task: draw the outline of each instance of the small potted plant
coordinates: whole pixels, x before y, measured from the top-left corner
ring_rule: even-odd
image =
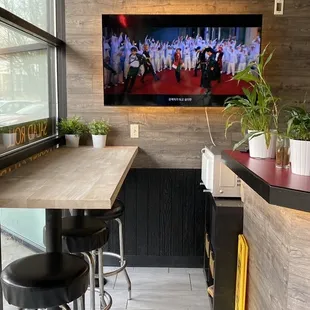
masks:
[[[259,57],[258,63],[252,62],[242,71],[236,74],[233,79],[238,81],[243,81],[249,83],[249,88],[243,88],[244,97],[238,96],[231,97],[226,99],[224,112],[228,117],[226,123],[226,132],[235,123],[240,123],[241,127],[241,131],[244,136],[242,140],[235,144],[234,150],[238,148],[242,143],[249,142],[249,152],[251,157],[258,158],[275,158],[276,142],[276,137],[278,125],[278,100],[280,99],[273,96],[270,85],[266,82],[265,75],[265,68],[272,58],[273,52],[266,58],[267,46]]]
[[[65,135],[66,142],[66,146],[69,147],[78,147],[79,145],[80,136],[86,133],[87,133],[87,126],[81,121],[80,117],[75,117],[67,119],[61,119],[58,125],[59,132],[61,135]]]
[[[291,107],[285,110],[289,116],[287,124],[287,135],[290,139],[290,153],[291,167],[292,173],[300,175],[310,176],[310,113],[303,107]]]
[[[16,132],[14,131],[14,127],[10,126],[3,126],[5,127],[0,127],[0,133],[2,134],[2,138],[3,144],[6,148],[14,146],[16,142]]]
[[[88,124],[88,127],[89,131],[92,135],[92,139],[94,148],[104,148],[106,145],[106,141],[107,135],[110,130],[110,126],[106,121],[102,119],[103,120],[94,120]]]

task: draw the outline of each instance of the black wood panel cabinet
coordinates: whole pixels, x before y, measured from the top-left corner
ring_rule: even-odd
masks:
[[[211,298],[213,306],[213,310],[235,310],[235,305],[236,272],[237,268],[238,237],[243,231],[243,208],[240,199],[214,199],[209,192],[206,197],[205,220],[206,218],[205,237],[204,268],[209,294]]]
[[[180,267],[203,267],[204,240],[205,220],[204,214],[205,210],[205,195],[201,189],[201,169],[131,169],[127,176],[118,197],[125,203],[125,214],[122,219],[124,226],[124,239],[125,255],[129,266]],[[108,251],[118,251],[118,230],[116,222],[110,224],[110,236],[108,244]],[[114,264],[108,257],[104,264]]]

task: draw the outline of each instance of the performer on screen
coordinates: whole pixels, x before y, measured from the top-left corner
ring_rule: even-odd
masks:
[[[181,56],[181,49],[179,48],[177,48],[174,57],[173,67],[175,70],[175,76],[178,84],[179,82],[180,84],[181,76],[181,70],[183,63]]]
[[[218,80],[218,83],[222,82],[221,81],[221,75],[223,67],[223,57],[224,55],[222,46],[219,46],[218,50],[216,54],[215,59],[217,61],[219,70],[220,72]]]
[[[142,77],[141,82],[144,83],[144,79],[147,74],[150,73],[152,74],[155,81],[159,80],[159,79],[154,70],[154,68],[152,64],[152,61],[149,50],[149,47],[146,43],[144,46],[143,54],[144,60],[143,65],[144,63],[144,72]]]
[[[167,49],[166,62],[166,67],[169,68],[170,71],[172,68],[172,61],[173,53],[172,46],[169,45]]]
[[[208,56],[208,60],[206,61],[206,65],[204,70],[202,73],[202,85],[206,90],[206,94],[210,94],[211,92],[211,81],[216,80],[218,80],[220,75],[220,69],[218,63],[216,59],[216,56],[212,48],[206,48],[206,53]]]
[[[161,71],[160,64],[161,60],[160,62],[160,57],[161,51],[159,46],[155,52],[155,66],[154,68],[156,72],[160,72]]]
[[[110,47],[108,43],[104,43],[104,89],[112,87],[110,85],[111,83],[112,75],[116,75],[116,71],[110,66]]]
[[[227,54],[228,64],[227,75],[231,75],[230,74],[233,76],[235,75],[235,71],[237,62],[237,55],[235,50],[231,45],[229,52]]]
[[[242,49],[239,55],[239,61],[238,68],[237,72],[240,72],[244,70],[245,69],[246,69],[247,60],[246,51]]]
[[[191,69],[191,54],[190,49],[187,45],[184,50],[184,63],[185,71]]]
[[[201,49],[199,45],[195,50],[196,50],[196,56],[195,54],[196,59],[195,63],[194,76],[197,76],[197,71],[200,65],[200,55]]]
[[[131,51],[131,53],[128,60],[129,68],[125,82],[124,87],[124,92],[128,92],[129,93],[131,92],[136,80],[137,74],[138,76],[140,66],[142,61],[142,55],[138,56],[137,52],[137,48],[134,46],[130,49]]]
[[[203,85],[204,75],[206,71],[207,60],[206,53],[208,56],[207,51],[207,49],[211,49],[209,48],[205,48],[201,50],[199,54],[199,61],[201,69],[202,74],[201,75],[201,81],[200,86],[203,87]]]

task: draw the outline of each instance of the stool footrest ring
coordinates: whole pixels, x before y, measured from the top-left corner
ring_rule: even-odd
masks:
[[[104,293],[104,298],[106,305],[103,309],[103,310],[107,310],[111,309],[112,305],[112,298],[110,294],[106,291]]]
[[[126,260],[123,260],[123,262],[120,267],[116,268],[116,269],[109,272],[103,273],[103,276],[106,277],[112,276],[117,274],[124,270],[126,268],[127,264]],[[110,252],[103,252],[103,256],[111,256],[116,258],[120,260],[121,262],[121,256],[118,254]]]

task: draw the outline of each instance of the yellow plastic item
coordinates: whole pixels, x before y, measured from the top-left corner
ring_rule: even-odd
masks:
[[[208,259],[210,256],[210,247],[208,234],[206,232],[205,243],[206,252]]]
[[[235,310],[245,310],[246,292],[247,276],[248,254],[248,245],[244,235],[239,235],[238,238],[238,247],[237,270],[236,282],[235,305]]]
[[[209,294],[213,299],[214,297],[214,285],[210,286],[207,288],[208,295]]]
[[[213,253],[211,250],[210,252],[209,265],[212,278],[214,278],[214,266]]]

